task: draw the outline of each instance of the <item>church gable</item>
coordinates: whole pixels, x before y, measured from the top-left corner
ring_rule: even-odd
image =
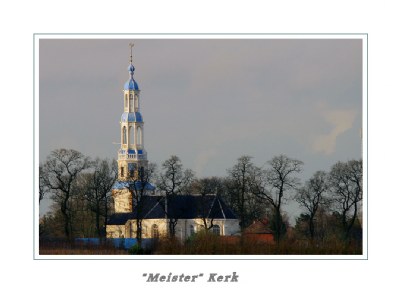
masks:
[[[233,219],[237,219],[231,209],[226,206],[223,202],[221,198],[215,195],[208,195],[204,196],[196,195],[182,195],[180,196],[175,196],[169,199],[168,208],[172,209],[169,213],[172,217],[181,219],[204,218]]]

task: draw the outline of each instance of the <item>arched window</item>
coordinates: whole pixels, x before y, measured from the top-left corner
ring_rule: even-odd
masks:
[[[136,141],[138,145],[141,145],[142,143],[142,131],[140,127],[138,127],[137,130],[137,134]]]
[[[124,105],[126,109],[128,106],[128,94],[125,94],[125,104]]]
[[[126,128],[124,125],[123,130],[123,144],[126,144],[127,140],[127,137]]]
[[[129,130],[128,141],[129,139],[128,144],[133,144],[134,142],[134,136],[132,134],[132,126],[129,126]]]
[[[154,225],[153,223],[151,233],[152,238],[158,238],[159,236],[159,232],[158,227],[155,223]]]
[[[136,224],[131,224],[131,237],[135,237],[137,236],[137,232],[135,231],[137,231],[137,227]]]
[[[135,111],[138,111],[139,106],[138,99],[138,95],[135,95],[135,100],[134,98],[135,106]]]
[[[131,94],[130,93],[129,104],[129,111],[131,112],[135,111],[133,110],[134,106],[133,99],[133,95]]]
[[[193,225],[190,225],[190,236],[193,236],[195,233],[195,229]]]
[[[128,163],[128,172],[130,177],[134,177],[136,166],[134,163]]]
[[[213,234],[218,235],[220,235],[220,226],[218,225],[213,225],[212,230]]]

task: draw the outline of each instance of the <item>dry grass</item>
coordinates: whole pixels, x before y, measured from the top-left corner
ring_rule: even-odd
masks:
[[[278,244],[265,242],[260,242],[243,237],[238,237],[234,240],[230,238],[221,237],[210,234],[199,234],[184,243],[175,240],[167,239],[161,239],[154,249],[153,254],[184,255],[196,254],[197,255],[347,255],[353,255],[362,254],[361,246],[354,244],[344,244],[343,242],[337,241],[321,244],[312,244],[308,242],[292,241],[284,240]]]
[[[70,243],[65,241],[55,241],[51,242],[41,242],[39,245],[39,254],[42,255],[128,255],[128,251],[124,249],[120,248],[116,248],[113,246],[108,244],[98,245],[94,245]]]
[[[346,244],[340,241],[334,240],[324,243],[312,244],[307,241],[284,240],[278,244],[258,241],[244,237],[222,237],[211,234],[204,233],[200,233],[183,243],[177,239],[162,238],[155,244],[151,250],[144,254],[163,255],[361,255],[362,251],[361,244],[354,243]],[[129,251],[121,248],[117,248],[109,244],[96,245],[80,244],[73,244],[63,241],[57,241],[55,242],[41,242],[39,248],[40,255],[129,255]]]

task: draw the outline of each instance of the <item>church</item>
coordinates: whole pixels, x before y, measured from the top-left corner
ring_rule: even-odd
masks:
[[[225,236],[238,234],[240,230],[239,221],[234,213],[224,202],[221,198],[215,195],[181,195],[168,198],[162,195],[156,195],[156,188],[152,184],[138,180],[139,172],[145,170],[148,165],[147,153],[144,147],[144,121],[140,109],[140,92],[138,84],[133,77],[135,69],[132,62],[132,44],[131,47],[130,63],[128,67],[129,77],[123,88],[123,111],[120,121],[121,146],[118,152],[118,178],[112,189],[112,195],[114,202],[114,213],[107,222],[106,229],[107,238],[136,238],[136,219],[141,218],[142,222],[142,238],[157,238],[168,234],[171,220],[175,221],[175,236],[183,240],[204,229],[206,224],[214,234]],[[133,199],[133,190],[140,190],[142,197],[136,206]]]

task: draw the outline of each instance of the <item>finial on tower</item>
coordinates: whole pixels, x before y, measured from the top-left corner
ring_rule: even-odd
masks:
[[[132,54],[134,43],[131,42],[129,45],[131,50],[130,58],[130,62],[132,65]]]
[[[132,53],[134,44],[132,41],[129,45],[131,50],[130,61],[130,65],[128,66],[128,70],[132,80],[133,78],[133,76],[135,68],[134,67],[132,63],[132,57],[133,51]]]

